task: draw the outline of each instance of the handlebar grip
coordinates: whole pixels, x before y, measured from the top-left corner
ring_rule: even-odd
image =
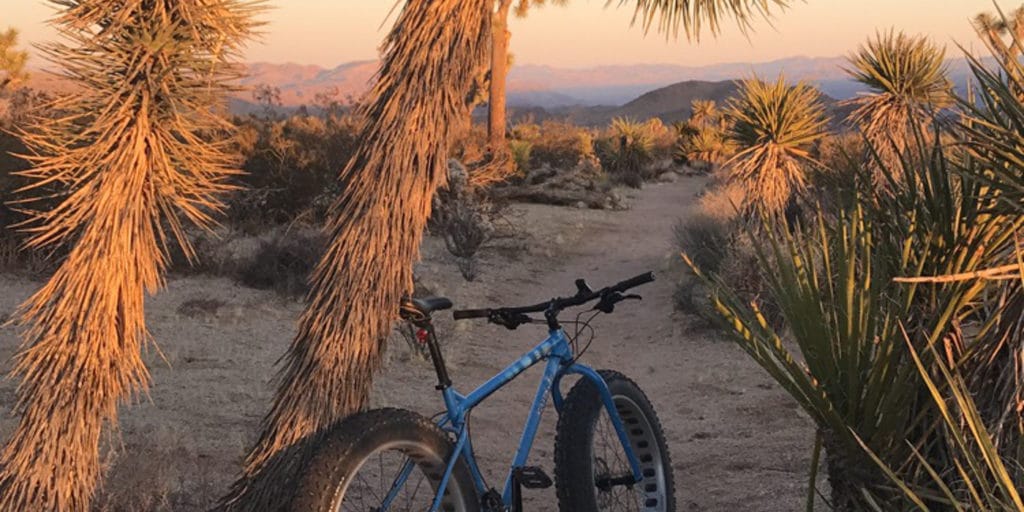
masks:
[[[621,282],[612,287],[614,289],[618,291],[624,291],[631,288],[655,281],[654,272],[647,272]]]
[[[454,320],[459,320],[479,318],[489,318],[492,312],[492,309],[476,309],[472,310],[457,310],[453,312],[453,316]]]

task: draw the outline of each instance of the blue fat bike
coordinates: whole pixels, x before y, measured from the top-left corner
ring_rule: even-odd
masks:
[[[453,307],[450,300],[442,298],[411,299],[402,304],[401,317],[412,324],[431,355],[446,410],[431,419],[407,410],[385,409],[366,411],[343,420],[328,432],[300,477],[294,510],[325,512],[443,511],[448,512],[521,512],[523,490],[556,486],[559,510],[566,512],[609,511],[671,512],[675,510],[673,472],[662,428],[647,397],[632,380],[614,371],[593,369],[579,362],[590,341],[581,347],[580,332],[594,334],[589,322],[600,313],[612,313],[619,302],[641,297],[625,293],[630,289],[655,280],[650,272],[594,292],[581,278],[574,295],[530,306],[454,311],[455,320],[482,318],[511,330],[528,323],[547,323],[549,335],[546,339],[467,396],[453,389],[431,320],[432,313]],[[543,360],[545,366],[512,463],[501,492],[488,486],[477,464],[471,436],[472,409],[529,368]],[[555,444],[554,483],[540,467],[526,465],[549,394],[559,414]],[[594,303],[592,308],[577,315],[571,337],[558,320],[563,310]],[[561,395],[560,382],[569,373],[581,376],[566,396]],[[543,320],[529,316],[535,313],[543,313]]]

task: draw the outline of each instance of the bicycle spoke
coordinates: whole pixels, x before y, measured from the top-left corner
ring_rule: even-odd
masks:
[[[604,478],[609,479],[632,475],[632,470],[617,434],[615,427],[606,411],[602,411],[595,426],[593,444],[594,456],[595,486],[597,480]],[[615,485],[607,489],[597,489],[598,504],[601,511],[641,511],[640,506],[645,500],[640,484],[632,485]]]
[[[389,512],[419,512],[428,509],[433,499],[432,487],[422,485],[427,479],[420,468],[412,462],[406,454],[396,450],[378,452],[375,464],[369,460],[354,476],[347,492],[340,512],[353,511],[363,512],[379,510],[387,498],[391,496]],[[407,463],[412,464],[401,482]]]

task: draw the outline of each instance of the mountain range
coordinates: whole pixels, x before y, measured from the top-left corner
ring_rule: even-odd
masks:
[[[734,80],[754,76],[771,79],[782,73],[790,80],[809,81],[833,101],[847,99],[862,91],[862,86],[850,79],[844,68],[848,61],[842,57],[793,57],[762,63],[732,63],[703,66],[685,66],[666,64],[613,65],[587,68],[570,68],[536,65],[514,65],[510,72],[507,91],[512,118],[531,116],[536,118],[561,117],[581,124],[600,125],[619,115],[638,118],[659,117],[668,122],[686,118],[690,100],[700,98],[722,101],[736,91]],[[366,92],[377,70],[378,61],[359,61],[328,68],[313,65],[258,63],[250,64],[241,85],[246,87],[232,98],[231,108],[237,115],[259,111],[251,89],[259,85],[268,85],[279,89],[281,106],[286,110],[316,105],[318,95],[331,94],[337,99],[357,98]],[[964,59],[954,59],[947,62],[951,77],[961,89],[970,71]],[[35,73],[32,85],[46,89],[61,88],[61,80],[44,73]]]
[[[846,99],[864,90],[843,71],[848,62],[842,57],[794,57],[762,63],[732,63],[703,66],[685,66],[665,64],[616,65],[585,68],[567,68],[537,65],[514,65],[510,72],[508,86],[509,106],[516,107],[562,108],[566,107],[621,106],[643,94],[673,84],[686,81],[703,82],[726,81],[753,76],[772,78],[783,72],[789,80],[804,80],[812,83],[828,96],[838,99]],[[256,63],[251,65],[244,85],[268,84],[280,89],[282,104],[288,108],[311,104],[317,94],[334,90],[342,97],[350,96],[357,97],[366,90],[377,69],[377,61],[361,61],[343,64],[330,69],[307,65]],[[951,76],[957,84],[965,83],[968,67],[963,58],[948,61]],[[239,100],[252,101],[251,93],[248,97],[240,96]]]

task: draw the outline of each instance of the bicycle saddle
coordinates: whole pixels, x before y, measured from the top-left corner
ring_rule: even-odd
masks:
[[[407,303],[424,315],[428,316],[435,311],[440,311],[449,309],[453,307],[452,301],[443,297],[425,297],[423,298],[412,298]]]

